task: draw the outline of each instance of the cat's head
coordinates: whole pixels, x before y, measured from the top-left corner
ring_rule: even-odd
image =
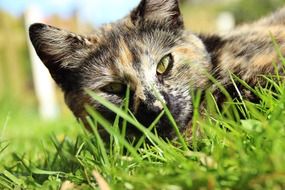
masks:
[[[93,90],[114,104],[120,105],[123,101],[127,85],[129,85],[131,93],[130,108],[140,122],[147,127],[156,118],[163,108],[155,93],[154,89],[160,92],[163,100],[170,110],[181,130],[186,128],[192,117],[192,100],[191,95],[194,90],[206,88],[208,79],[204,73],[211,69],[209,57],[202,42],[193,34],[185,31],[183,21],[177,0],[142,0],[138,7],[133,10],[130,14],[121,20],[101,27],[93,35],[85,36],[75,34],[50,26],[42,24],[33,24],[30,28],[30,37],[33,45],[38,55],[49,70],[53,78],[64,92],[66,103],[76,116],[84,120],[86,116],[85,104],[91,105],[104,116],[112,122],[116,115],[87,95],[85,89]],[[157,127],[159,134],[164,137],[173,137],[173,131],[170,123],[165,115],[161,120]]]

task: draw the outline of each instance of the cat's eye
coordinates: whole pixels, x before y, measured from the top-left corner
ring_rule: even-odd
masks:
[[[107,93],[120,95],[124,95],[126,92],[126,86],[125,84],[113,82],[114,83],[109,83],[109,84],[101,88],[101,90]]]
[[[157,66],[157,67],[156,71],[158,75],[162,75],[165,74],[172,68],[173,64],[173,58],[171,54],[167,54],[169,55],[164,56],[160,61]]]

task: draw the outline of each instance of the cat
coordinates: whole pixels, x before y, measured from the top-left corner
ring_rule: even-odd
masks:
[[[87,115],[85,108],[86,104],[90,105],[98,111],[111,122],[115,120],[115,114],[94,100],[86,93],[85,88],[94,91],[100,96],[117,105],[121,105],[128,85],[130,89],[130,109],[134,114],[139,122],[146,126],[150,125],[163,109],[162,102],[157,98],[154,89],[160,92],[162,100],[168,107],[182,132],[189,131],[193,114],[192,93],[198,90],[204,91],[215,87],[209,78],[209,74],[214,76],[229,92],[233,96],[237,96],[230,78],[230,73],[235,74],[250,85],[254,86],[258,83],[260,75],[274,73],[275,69],[272,63],[277,63],[277,68],[281,68],[281,63],[272,40],[273,36],[280,47],[281,54],[285,55],[285,8],[281,9],[269,16],[255,22],[239,26],[226,34],[195,34],[184,29],[184,23],[180,10],[178,0],[141,0],[138,6],[132,10],[130,14],[118,21],[101,27],[91,35],[87,36],[75,34],[46,24],[36,23],[30,26],[29,31],[30,39],[38,55],[49,71],[54,80],[61,88],[64,93],[65,101],[76,117],[84,121]],[[163,116],[156,127],[158,133],[161,137],[171,139],[175,137],[175,133],[167,117]],[[216,90],[217,101],[220,105],[224,102],[220,92]],[[130,128],[130,134],[134,132]]]

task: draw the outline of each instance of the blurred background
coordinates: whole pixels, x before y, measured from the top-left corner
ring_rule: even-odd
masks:
[[[40,0],[0,0],[0,129],[5,130],[5,138],[13,137],[14,132],[17,132],[19,137],[24,134],[21,130],[27,127],[30,134],[29,127],[34,126],[44,126],[45,122],[56,121],[57,118],[69,120],[73,117],[64,104],[63,97],[58,88],[47,79],[40,78],[46,73],[45,68],[37,68],[41,65],[30,48],[29,50],[30,45],[27,39],[27,34],[26,30],[29,24],[33,22],[42,22],[53,25],[75,32],[88,34],[95,28],[104,23],[114,21],[122,17],[138,4],[139,0]],[[280,7],[284,4],[284,0],[181,0],[181,7],[187,29],[197,32],[214,32],[219,31],[224,32],[238,24],[256,19]],[[12,128],[20,130],[13,130],[13,134],[8,132]],[[0,141],[4,133],[0,133]]]

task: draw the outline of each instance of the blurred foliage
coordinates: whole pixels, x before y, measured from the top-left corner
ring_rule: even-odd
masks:
[[[37,103],[34,88],[32,75],[32,71],[29,54],[28,43],[28,39],[25,22],[24,15],[17,17],[10,14],[0,9],[0,21],[1,25],[0,30],[0,104],[1,108],[0,113],[5,115],[9,112],[18,112],[18,110],[33,108],[31,112],[35,111]],[[63,19],[56,15],[54,15],[49,18],[45,21],[52,25],[59,26],[67,30],[78,32],[77,18],[73,17],[67,19]],[[59,96],[58,102],[61,111],[65,112],[66,108],[62,106],[63,102],[62,94],[57,91],[57,95]]]
[[[228,10],[233,13],[236,20],[237,24],[248,21],[252,21],[257,19],[283,6],[284,6],[284,0],[240,0],[233,3],[228,4],[227,9]]]
[[[207,33],[211,32],[216,31],[216,18],[224,4],[219,3],[215,3],[202,1],[198,3],[189,3],[192,1],[189,1],[185,0],[181,5],[181,11],[183,16],[184,22],[186,29],[189,29],[194,32],[198,33],[202,32],[203,33]]]
[[[26,98],[28,97],[32,97],[32,81],[31,68],[29,62],[29,57],[27,45],[26,40],[26,36],[24,22],[22,16],[20,19],[12,16],[0,10],[0,21],[1,25],[0,30],[0,101],[15,100],[20,100],[23,102],[30,102],[35,100],[32,98]]]

